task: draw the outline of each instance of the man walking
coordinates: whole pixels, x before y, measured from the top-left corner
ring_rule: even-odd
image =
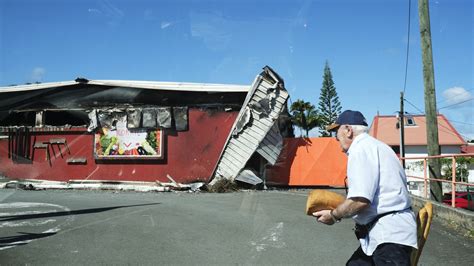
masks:
[[[410,265],[410,256],[412,248],[417,248],[417,237],[415,216],[411,209],[411,201],[408,193],[405,172],[393,150],[387,145],[368,135],[368,125],[363,115],[359,111],[345,110],[337,119],[335,123],[327,127],[327,131],[336,131],[336,137],[344,151],[348,156],[347,174],[348,190],[346,200],[334,210],[324,210],[313,213],[319,222],[329,225],[333,224],[344,218],[352,217],[356,223],[355,233],[360,242],[360,246],[354,253],[346,265]]]

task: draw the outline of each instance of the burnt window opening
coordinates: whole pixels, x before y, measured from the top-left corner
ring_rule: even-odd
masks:
[[[31,126],[31,127],[35,126],[36,112],[0,112],[0,126]]]
[[[66,125],[77,126],[87,126],[89,123],[89,119],[88,115],[85,111],[73,110],[67,110],[63,111],[48,111],[44,112],[44,124],[51,126],[62,126]]]

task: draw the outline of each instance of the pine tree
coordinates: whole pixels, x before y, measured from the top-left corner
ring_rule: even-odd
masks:
[[[324,69],[323,81],[320,95],[319,100],[319,112],[321,117],[320,132],[321,136],[332,136],[329,132],[325,130],[325,127],[335,122],[342,109],[334,84],[330,68],[327,60]]]

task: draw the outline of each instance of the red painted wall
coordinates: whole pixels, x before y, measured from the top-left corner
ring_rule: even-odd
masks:
[[[65,148],[61,146],[63,157],[62,159],[56,144],[54,148],[57,156],[52,156],[52,165],[50,166],[45,156],[45,150],[37,149],[32,163],[14,163],[8,156],[8,139],[0,139],[0,174],[10,178],[67,181],[73,179],[137,181],[153,181],[169,182],[165,175],[170,174],[177,182],[186,183],[197,181],[208,181],[213,171],[231,128],[239,112],[209,111],[189,108],[189,130],[184,132],[164,130],[164,159],[151,161],[145,160],[95,161],[93,154],[93,148],[94,136],[84,130],[80,131],[57,132],[51,133],[31,133],[37,136],[37,141],[43,141],[53,138],[66,138],[72,154],[68,154]],[[86,165],[73,165],[67,164],[66,160],[72,157],[84,157],[88,160]]]

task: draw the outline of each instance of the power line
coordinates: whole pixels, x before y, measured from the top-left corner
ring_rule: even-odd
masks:
[[[474,90],[474,87],[473,89],[467,90],[464,91],[460,93],[448,98],[438,102],[436,103],[439,104],[446,101],[451,100],[460,96],[462,96],[467,93],[473,90]]]
[[[438,122],[438,127],[442,127],[437,129],[440,131],[450,134],[454,136],[457,136],[451,129],[439,123]],[[424,112],[422,111],[416,106],[406,99],[404,97],[404,101],[406,102],[417,110],[423,115],[424,115]],[[465,139],[469,139],[466,135],[462,134],[458,131],[457,132]],[[456,121],[449,120],[446,118],[447,121],[451,122],[455,122]],[[460,122],[459,123],[467,124],[468,123]],[[426,123],[424,120],[423,122],[426,124]],[[415,114],[410,114],[413,115],[417,115]],[[469,124],[467,125],[471,125],[473,124]],[[473,100],[471,99],[470,99],[468,100]],[[458,104],[460,104],[459,102]],[[444,131],[443,129],[444,127]]]
[[[437,109],[439,110],[447,108],[454,106],[470,101],[474,99],[474,98],[472,98],[465,100],[454,104],[448,105]]]
[[[451,128],[445,127],[447,126],[440,124],[438,119],[438,130],[457,137],[459,136],[453,132]],[[463,140],[464,142],[466,138],[467,139],[469,139],[466,135],[462,134],[458,131],[455,129],[458,134],[462,137],[464,138]],[[426,124],[426,121],[421,120],[422,123]],[[448,121],[450,121],[446,119],[448,118],[445,119]]]
[[[422,111],[416,106],[406,99],[404,97],[404,101],[406,102],[420,112],[420,114],[424,114],[424,112]]]
[[[470,123],[463,122],[451,120],[449,120],[450,122],[455,123],[469,125],[473,125],[474,127],[474,124]]]
[[[451,128],[449,128],[443,125],[438,125],[441,127],[445,128],[449,130],[449,132],[445,131],[443,132],[451,133],[449,134],[456,135],[452,132]],[[461,133],[456,129],[454,128],[455,131],[465,139],[470,139],[467,136]],[[455,121],[450,120],[446,117],[445,116],[446,122],[447,120],[450,124],[451,123]]]
[[[448,131],[440,129],[439,130],[446,133],[456,136],[458,136],[457,135],[453,133],[451,129],[445,126],[438,123],[438,126],[444,128],[448,130]],[[416,106],[410,102],[406,99],[403,100],[405,101],[423,114],[423,112]],[[469,139],[466,135],[462,134],[458,131],[459,135],[460,135],[465,139]],[[452,122],[457,122],[455,121],[449,120],[446,118],[447,121]],[[462,122],[458,122],[458,123],[467,124],[467,123]],[[411,115],[415,115],[417,114],[413,114]],[[471,125],[473,124],[469,124],[467,125]],[[470,100],[472,100],[471,98]],[[426,122],[425,123],[426,125]]]
[[[405,94],[407,80],[408,64],[409,54],[410,38],[410,34],[411,16],[411,0],[409,0],[408,3],[408,31],[407,43],[406,56],[405,72],[404,83],[403,94]]]
[[[442,108],[438,108],[438,110],[444,109],[461,104],[462,104],[469,101],[474,100],[474,98],[470,98],[470,99],[465,100],[457,103],[441,107]],[[404,97],[404,101],[411,105],[413,107],[417,110],[422,114],[424,114],[424,112],[422,111],[416,106],[406,99]]]

